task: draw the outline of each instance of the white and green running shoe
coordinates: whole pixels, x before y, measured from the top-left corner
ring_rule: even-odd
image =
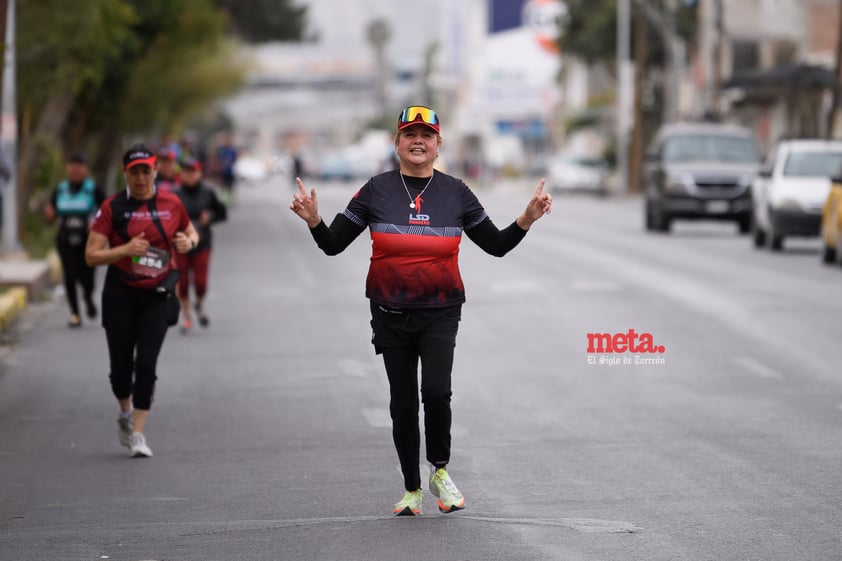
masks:
[[[444,468],[435,468],[435,466],[431,466],[430,485],[430,490],[438,499],[438,507],[441,512],[448,513],[456,511],[465,508],[465,501],[463,496],[453,482]]]
[[[402,499],[393,507],[393,514],[397,516],[417,516],[422,514],[422,503],[423,493],[421,489],[413,491],[406,491]]]

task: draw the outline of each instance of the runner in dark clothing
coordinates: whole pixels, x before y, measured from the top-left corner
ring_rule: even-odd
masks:
[[[191,276],[196,298],[195,309],[201,327],[208,327],[209,319],[204,308],[204,301],[207,291],[212,242],[211,225],[227,219],[227,208],[217,197],[215,191],[202,182],[201,164],[195,158],[188,158],[181,163],[182,175],[182,183],[179,189],[175,191],[184,205],[192,222],[196,227],[200,236],[200,241],[197,247],[188,253],[176,255],[177,266],[181,274],[178,285],[178,292],[183,318],[181,329],[183,333],[188,333],[192,327],[189,292],[191,281]]]
[[[216,157],[223,189],[227,197],[232,200],[234,190],[236,182],[235,166],[239,155],[238,151],[233,142],[233,135],[227,134],[224,138],[223,142],[216,150]]]
[[[102,316],[109,350],[111,387],[120,407],[118,422],[118,436],[121,444],[128,447],[132,457],[150,457],[152,453],[145,440],[144,431],[154,393],[157,360],[169,325],[177,321],[178,304],[175,294],[175,266],[172,253],[184,253],[196,247],[200,239],[179,197],[169,192],[159,192],[154,185],[155,154],[142,145],[135,145],[124,154],[123,163],[126,190],[111,196],[103,203],[92,226],[85,253],[89,265],[108,265],[102,299]]]
[[[85,246],[87,242],[89,225],[96,211],[105,199],[105,195],[88,174],[87,160],[84,154],[76,153],[67,158],[65,171],[66,177],[53,191],[45,211],[45,216],[51,222],[58,219],[56,246],[62,265],[65,292],[71,315],[68,325],[72,328],[81,326],[77,289],[77,285],[81,285],[88,318],[93,319],[97,316],[97,308],[93,299],[95,269],[85,263]]]
[[[390,411],[393,424],[393,437],[402,469],[406,493],[393,509],[395,515],[421,514],[422,498],[419,464],[420,442],[417,368],[421,362],[421,396],[424,404],[427,459],[430,463],[430,487],[443,513],[463,509],[466,503],[445,469],[450,459],[451,429],[451,374],[455,341],[465,295],[457,261],[462,232],[489,254],[502,257],[522,240],[530,226],[551,209],[551,195],[543,193],[543,179],[523,213],[511,225],[499,231],[471,190],[462,181],[433,169],[442,142],[437,114],[427,107],[411,106],[400,114],[395,145],[401,168],[375,176],[355,194],[344,211],[336,216],[329,227],[320,218],[315,188],[308,193],[300,179],[290,208],[306,221],[318,246],[329,256],[341,252],[368,226],[372,240],[372,253],[365,291],[370,303],[375,353],[382,354],[390,386]]]
[[[159,192],[176,190],[180,186],[181,178],[179,172],[176,151],[170,148],[164,148],[159,150],[156,158],[157,170],[155,178],[155,186]]]

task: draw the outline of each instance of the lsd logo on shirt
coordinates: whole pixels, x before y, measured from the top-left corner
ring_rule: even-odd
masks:
[[[408,224],[413,225],[423,225],[427,226],[430,225],[430,216],[426,214],[419,213],[415,214],[410,213],[409,215]]]
[[[430,215],[420,213],[423,201],[419,194],[415,197],[414,203],[410,206],[414,208],[415,214],[410,213],[409,215],[408,224],[413,225],[419,225],[430,226]]]

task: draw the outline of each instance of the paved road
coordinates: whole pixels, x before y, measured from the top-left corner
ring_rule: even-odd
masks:
[[[392,560],[396,559],[537,560],[816,560],[842,557],[842,386],[838,321],[842,313],[842,270],[820,266],[817,241],[795,241],[780,256],[754,250],[732,225],[678,223],[672,235],[644,235],[639,201],[557,197],[554,213],[534,227],[521,246],[502,260],[486,256],[466,240],[461,260],[469,301],[464,310],[454,375],[454,454],[450,472],[468,499],[467,511],[443,516],[429,495],[421,519],[393,519],[388,512],[403,490],[390,437],[385,374],[369,343],[367,304],[362,293],[370,242],[361,238],[343,255],[329,259],[318,252],[302,223],[285,208],[291,191],[284,185],[244,186],[229,223],[218,227],[210,298],[211,328],[185,337],[171,330],[159,364],[160,383],[147,435],[156,457],[133,461],[117,443],[103,332],[97,325],[68,332],[63,303],[43,303],[27,313],[19,342],[3,356],[0,372],[0,560]],[[649,334],[664,353],[640,355],[659,364],[635,364],[636,353],[588,354],[588,333],[627,334]],[[479,193],[493,218],[503,226],[521,210],[532,186],[511,186]],[[355,187],[328,184],[319,191],[324,216],[340,211]]]

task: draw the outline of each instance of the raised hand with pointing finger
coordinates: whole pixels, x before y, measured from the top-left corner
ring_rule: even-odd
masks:
[[[316,227],[321,221],[318,209],[318,205],[316,193],[316,189],[312,188],[309,195],[301,178],[297,177],[296,182],[299,190],[294,194],[290,209],[305,221],[311,229]]]
[[[533,196],[530,200],[525,211],[516,221],[518,225],[525,230],[528,230],[530,226],[544,215],[551,213],[552,198],[549,193],[544,193],[545,179],[541,179],[537,188]]]

